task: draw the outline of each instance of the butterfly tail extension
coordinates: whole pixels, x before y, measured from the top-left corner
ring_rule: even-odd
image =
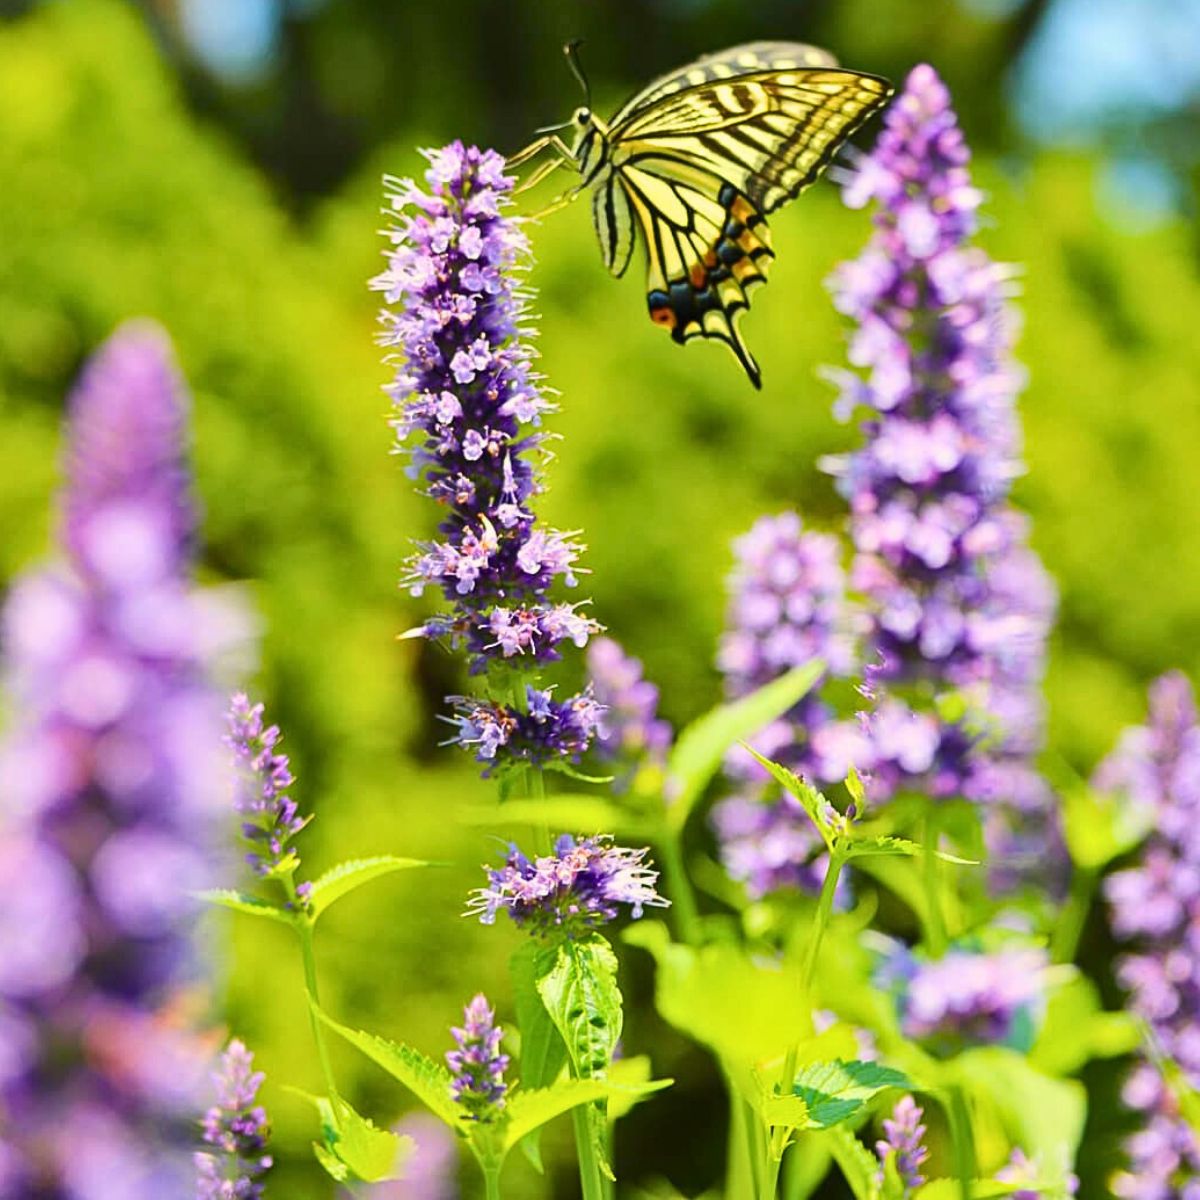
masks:
[[[712,338],[726,342],[756,388],[761,388],[761,371],[738,328],[739,316],[750,306],[750,291],[765,282],[773,253],[767,222],[745,195],[728,183],[721,188],[719,200],[726,219],[713,241],[702,249],[690,266],[687,277],[668,279],[665,289],[653,287],[647,295],[651,320],[669,330],[675,342],[683,343],[696,337]]]

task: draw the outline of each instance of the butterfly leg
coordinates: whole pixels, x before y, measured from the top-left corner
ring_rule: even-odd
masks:
[[[539,137],[515,154],[506,158],[506,166],[511,168],[518,166],[539,154],[548,148],[553,148],[559,156],[560,160],[569,161],[574,161],[574,157],[571,151],[562,138],[555,134]]]
[[[529,177],[515,188],[513,194],[520,194],[530,190],[536,186],[555,171],[565,165],[565,160],[561,158],[555,158],[554,160],[544,163],[531,173]]]

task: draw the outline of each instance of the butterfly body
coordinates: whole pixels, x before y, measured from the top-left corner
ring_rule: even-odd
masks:
[[[698,336],[726,341],[757,388],[762,382],[759,370],[736,326],[754,288],[765,282],[773,251],[765,217],[816,180],[844,139],[891,96],[891,86],[878,77],[841,69],[826,51],[796,43],[760,42],[730,49],[663,76],[633,97],[606,123],[585,107],[574,114],[575,142],[565,150],[581,177],[575,192],[590,190],[594,223],[604,263],[616,277],[626,272],[639,234],[647,248],[647,297],[651,319],[682,343]]]

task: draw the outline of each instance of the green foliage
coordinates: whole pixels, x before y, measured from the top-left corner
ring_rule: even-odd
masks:
[[[791,671],[743,698],[718,707],[698,718],[680,733],[668,760],[668,795],[671,802],[667,818],[673,830],[681,830],[695,804],[717,770],[727,750],[740,740],[750,736],[793,706],[813,687],[824,671],[824,664],[815,661]]]
[[[804,1101],[807,1111],[807,1125],[813,1128],[826,1129],[855,1117],[871,1099],[884,1090],[910,1087],[909,1080],[903,1072],[872,1062],[837,1060],[810,1064],[798,1073],[794,1087],[795,1094]]]
[[[369,882],[395,872],[430,865],[419,860],[385,855],[345,862],[328,870],[313,882],[311,894],[311,915],[314,922],[337,900]]]
[[[209,904],[256,917],[268,919],[290,925],[295,925],[296,915],[288,910],[249,894],[229,889],[208,889],[198,893],[198,898]]]
[[[323,1121],[324,1143],[314,1143],[314,1153],[323,1167],[338,1181],[358,1180],[376,1182],[402,1177],[405,1160],[412,1154],[415,1144],[412,1138],[379,1129],[368,1119],[360,1115],[346,1101],[336,1098],[321,1102],[322,1110],[328,1113],[328,1119]]]

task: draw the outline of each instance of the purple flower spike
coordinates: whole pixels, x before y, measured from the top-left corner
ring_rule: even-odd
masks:
[[[185,457],[187,408],[183,383],[176,369],[169,340],[159,327],[148,321],[127,323],[88,363],[70,400],[67,470],[70,482],[64,497],[63,542],[78,570],[112,586],[129,586],[158,580],[186,568],[193,547],[197,519]]]
[[[531,502],[544,489],[537,462],[546,456],[542,418],[554,410],[535,371],[527,292],[517,282],[528,261],[528,244],[515,219],[504,215],[513,183],[499,154],[456,143],[428,154],[427,191],[408,180],[388,180],[397,223],[391,231],[387,268],[371,285],[384,293],[382,345],[398,350],[396,375],[387,389],[398,413],[393,422],[399,445],[415,435],[410,473],[423,479],[425,493],[445,508],[438,539],[423,546],[410,562],[406,580],[414,595],[438,586],[451,611],[432,619],[418,632],[465,647],[473,674],[502,663],[525,668],[558,658],[564,642],[582,647],[600,627],[576,605],[554,601],[549,593],[557,581],[574,588],[581,546],[574,535],[545,528],[535,518]],[[491,730],[482,758],[488,762],[505,744]]]
[[[247,818],[242,827],[243,835],[252,848],[245,858],[259,875],[270,877],[290,876],[299,865],[299,858],[289,843],[307,824],[312,817],[299,815],[296,803],[287,793],[294,781],[287,756],[275,751],[282,737],[278,725],[265,726],[263,719],[264,706],[260,703],[251,705],[245,693],[237,693],[232,698],[229,713],[229,735],[224,739],[233,752],[238,774],[234,803],[236,810]],[[302,901],[305,894],[297,889]]]
[[[1191,686],[1183,675],[1173,671],[1151,685],[1147,724],[1124,732],[1114,752],[1097,769],[1093,786],[1139,808],[1150,820],[1152,832],[1142,848],[1138,865],[1111,874],[1104,884],[1113,932],[1119,940],[1136,943],[1136,951],[1118,960],[1118,977],[1131,994],[1131,1008],[1148,1023],[1159,1049],[1177,1065],[1189,1087],[1200,1090],[1200,826],[1200,730]],[[1143,1060],[1128,1078],[1122,1095],[1128,1107],[1144,1114],[1145,1125],[1125,1142],[1131,1166],[1113,1181],[1113,1192],[1125,1200],[1151,1200],[1152,1196],[1191,1196],[1186,1187],[1200,1178],[1200,1139],[1181,1114],[1176,1098],[1155,1063]]]
[[[463,1107],[471,1120],[486,1121],[494,1119],[503,1107],[507,1086],[502,1076],[509,1063],[509,1056],[499,1050],[504,1031],[494,1023],[494,1013],[489,1007],[486,997],[480,992],[464,1009],[464,1027],[451,1029],[458,1048],[446,1053],[446,1061],[453,1075],[452,1095]]]
[[[467,908],[468,915],[478,915],[483,924],[492,924],[501,908],[520,926],[528,925],[535,934],[561,933],[570,936],[582,935],[611,921],[627,906],[635,919],[641,916],[646,906],[665,907],[670,903],[656,891],[658,875],[646,862],[647,848],[636,850],[613,845],[611,837],[599,836],[576,839],[564,833],[557,839],[554,854],[531,860],[512,844],[503,868],[488,870],[489,886],[474,891]]]
[[[846,598],[840,546],[835,536],[805,530],[801,519],[794,511],[760,518],[749,532],[734,541],[735,566],[727,585],[730,598],[727,628],[721,639],[718,660],[729,699],[740,698],[796,667],[818,659],[826,663],[830,677],[843,677],[855,670],[855,615]],[[737,794],[715,805],[711,818],[725,869],[755,899],[782,888],[797,888],[814,894],[820,890],[827,866],[820,838],[799,803],[789,796],[768,800],[769,778],[751,757],[739,748],[730,753],[725,769],[738,786]],[[824,782],[842,781],[851,765],[867,769],[869,744],[855,721],[838,721],[831,706],[813,691],[785,715],[752,738],[754,749],[805,776]]]
[[[241,1041],[234,1039],[223,1054],[219,1071],[214,1076],[218,1101],[206,1112],[202,1125],[203,1140],[218,1153],[200,1152],[194,1156],[196,1171],[196,1200],[260,1200],[266,1190],[262,1180],[273,1164],[272,1157],[266,1153],[270,1127],[264,1109],[254,1103],[265,1075],[252,1069],[253,1056]]]
[[[919,1169],[928,1157],[928,1150],[923,1141],[926,1128],[921,1122],[923,1111],[910,1096],[904,1096],[896,1105],[890,1118],[884,1118],[883,1125],[885,1137],[876,1142],[876,1153],[882,1165],[878,1177],[880,1184],[884,1180],[883,1166],[891,1159],[895,1164],[896,1171],[904,1187],[905,1200],[926,1181]]]
[[[625,767],[630,778],[643,764],[663,768],[673,737],[671,725],[657,716],[658,688],[643,677],[641,661],[627,655],[619,644],[610,638],[602,637],[593,640],[588,649],[587,662],[595,699],[604,711],[596,746],[600,758]],[[629,777],[621,782],[628,787]]]
[[[58,562],[16,580],[3,610],[4,670],[13,719],[0,744],[0,1061],[0,1196],[95,1196],[96,1181],[121,1200],[150,1200],[184,1194],[192,1173],[187,1121],[200,1105],[207,1055],[173,1008],[181,992],[193,986],[204,965],[192,932],[196,891],[212,884],[219,852],[221,797],[228,782],[220,756],[220,699],[211,679],[211,652],[245,636],[245,622],[193,586],[190,571],[197,529],[187,464],[186,399],[165,333],[146,322],[121,327],[89,361],[69,399]]]
[[[971,245],[980,199],[967,170],[969,155],[946,89],[930,66],[918,66],[885,117],[885,129],[844,196],[852,206],[875,203],[874,236],[860,258],[837,269],[831,282],[836,305],[857,323],[848,354],[855,370],[834,372],[841,418],[863,412],[864,446],[828,464],[851,508],[852,587],[863,596],[868,627],[863,661],[878,664],[873,682],[887,701],[869,725],[875,752],[870,764],[876,799],[906,787],[945,797],[961,796],[988,803],[992,856],[1005,870],[996,883],[1018,882],[1024,868],[1053,869],[1060,859],[1044,849],[1055,841],[1048,790],[1031,764],[1042,738],[1041,676],[1056,601],[1053,586],[1027,544],[1027,522],[1008,505],[1012,483],[1022,470],[1015,400],[1025,377],[1013,358],[1012,272]],[[968,715],[953,721],[938,715],[938,697],[958,692]],[[1040,844],[1040,861],[1029,863],[1026,851]]]
[[[419,434],[411,453],[411,474],[424,480],[426,494],[446,508],[438,539],[422,547],[409,563],[408,583],[414,595],[436,585],[452,607],[417,631],[427,637],[445,637],[466,649],[470,671],[483,674],[494,663],[524,669],[559,658],[564,642],[582,647],[600,627],[576,605],[554,600],[550,594],[556,580],[574,588],[580,547],[574,536],[539,526],[530,504],[543,487],[537,467],[546,437],[540,421],[555,408],[542,394],[527,317],[528,294],[516,282],[529,257],[526,241],[516,222],[503,214],[512,186],[499,155],[456,143],[430,154],[426,192],[411,181],[388,181],[396,218],[386,270],[371,283],[386,296],[381,344],[400,350],[398,371],[388,389],[398,414],[393,423],[400,444]],[[490,772],[513,762],[542,764],[560,755],[574,761],[593,739],[598,714],[588,692],[558,704],[547,699],[537,713],[532,707],[526,714],[491,702],[456,701],[460,734],[454,741],[471,749]]]

